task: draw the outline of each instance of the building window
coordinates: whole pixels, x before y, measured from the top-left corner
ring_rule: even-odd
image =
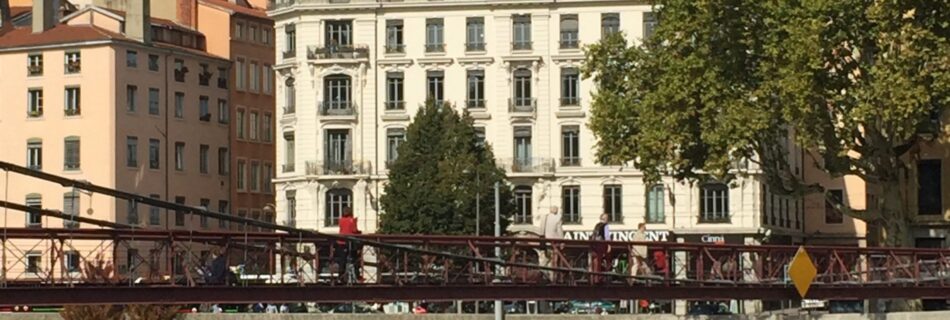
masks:
[[[285,105],[283,111],[286,114],[291,114],[295,113],[295,89],[294,84],[295,80],[291,77],[286,80],[284,90],[285,101]]]
[[[137,155],[138,145],[138,141],[137,137],[129,136],[127,138],[127,147],[126,162],[128,167],[137,167],[138,165]]]
[[[272,142],[272,123],[271,125],[272,118],[271,114],[265,113],[262,118],[261,125],[262,129],[261,130],[262,141],[267,142]]]
[[[28,76],[41,76],[43,73],[43,59],[42,54],[28,54]]]
[[[184,82],[185,80],[185,75],[188,71],[187,67],[185,65],[184,61],[180,59],[175,59],[174,62],[175,65],[173,74],[176,82]]]
[[[228,87],[228,79],[229,75],[226,68],[218,68],[218,76],[217,83],[218,81],[217,87],[223,89],[227,89]]]
[[[281,170],[284,172],[291,172],[295,171],[295,137],[294,132],[284,132],[285,146],[284,163]]]
[[[258,162],[252,161],[249,168],[249,176],[248,183],[250,191],[255,192],[259,191],[260,175],[260,165]]]
[[[426,21],[426,52],[445,52],[444,37],[444,20],[441,18],[428,18]]]
[[[185,224],[185,212],[181,210],[176,210],[175,213],[175,226],[184,226]],[[181,205],[185,205],[186,202],[185,197],[181,196],[176,196],[175,199],[175,203]]]
[[[79,73],[81,70],[81,57],[79,52],[66,52],[64,57],[65,59],[65,73],[69,74],[74,73]]]
[[[326,156],[325,160],[326,164],[326,171],[333,173],[344,173],[350,170],[351,154],[351,147],[349,137],[349,130],[343,129],[338,129],[334,130],[327,130],[326,135],[325,146]]]
[[[227,175],[229,172],[229,161],[228,148],[220,147],[218,150],[218,171],[219,175]]]
[[[513,106],[515,110],[531,109],[533,107],[532,88],[532,71],[522,68],[515,70],[513,75],[514,79]]]
[[[222,99],[218,99],[218,122],[221,124],[227,124],[229,121],[229,110],[228,105],[226,100]]]
[[[579,97],[580,85],[578,68],[563,68],[561,71],[561,106],[579,106]]]
[[[156,139],[149,139],[149,169],[160,169],[160,140]]]
[[[517,186],[514,190],[514,195],[516,207],[514,218],[514,224],[528,224],[532,223],[532,186]]]
[[[245,129],[244,110],[240,109],[238,109],[236,113],[236,121],[235,126],[237,134],[237,138],[240,139],[244,139],[245,137]]]
[[[148,57],[148,69],[151,71],[158,71],[159,69],[159,55],[149,54]]]
[[[580,126],[564,126],[562,129],[562,153],[561,166],[579,166],[581,163],[579,143],[579,138]]]
[[[74,137],[67,137],[64,142],[64,169],[68,171],[71,170],[80,170],[80,141],[78,137],[72,136]]]
[[[261,35],[260,39],[262,44],[269,45],[271,41],[271,30],[266,28],[262,26],[261,31]]]
[[[209,160],[209,151],[210,147],[207,145],[199,145],[199,169],[200,173],[204,174],[208,174]]]
[[[249,27],[249,31],[248,40],[252,42],[256,42],[258,39],[258,30],[256,25],[250,25]]]
[[[273,74],[272,67],[269,65],[265,64],[261,66],[262,90],[264,94],[268,94],[268,95],[272,93],[273,83]]]
[[[199,83],[200,86],[209,86],[210,80],[213,75],[210,71],[209,69],[209,65],[205,63],[200,63],[202,64],[199,64],[201,71],[198,75]]]
[[[236,188],[240,191],[245,191],[246,169],[246,164],[245,160],[239,159],[237,161],[236,184]]]
[[[651,38],[655,32],[658,22],[656,14],[653,12],[643,12],[643,38],[646,39]]]
[[[255,60],[249,63],[249,89],[254,92],[259,92],[259,85],[260,81],[258,64]]]
[[[614,33],[619,32],[620,28],[620,20],[619,13],[602,13],[601,17],[602,27],[602,37],[605,38],[610,35]]]
[[[578,15],[574,14],[569,14],[565,15],[561,15],[560,22],[560,49],[575,49],[579,48],[579,30]]]
[[[80,254],[76,251],[69,251],[64,253],[64,266],[67,272],[78,272],[80,268]]]
[[[327,191],[326,196],[326,206],[325,226],[334,226],[339,225],[339,220],[344,210],[351,207],[352,193],[349,189],[332,189]]]
[[[263,164],[262,175],[263,180],[261,190],[265,193],[271,193],[273,170],[272,164],[267,163]]]
[[[201,215],[199,219],[200,221],[200,227],[206,229],[209,227],[208,218],[207,216],[203,215]],[[210,204],[210,199],[201,198],[199,204],[200,202],[201,209],[205,210],[209,210]]]
[[[843,191],[839,189],[835,189],[827,191],[831,199],[825,199],[825,224],[839,224],[843,222],[843,216],[840,210],[839,210],[834,206],[838,205],[845,206],[844,202]]]
[[[39,117],[43,115],[43,89],[28,89],[28,117]]]
[[[486,104],[485,93],[485,75],[483,70],[469,70],[467,73],[467,95],[466,106],[473,109],[480,108],[485,108]]]
[[[184,118],[184,110],[185,96],[183,92],[175,92],[174,96],[175,100],[175,107],[174,114],[175,118],[182,119]]]
[[[603,195],[604,203],[603,212],[607,214],[610,222],[623,222],[622,203],[622,186],[618,184],[613,184],[611,185],[605,185],[603,189]]]
[[[160,208],[156,206],[149,206],[149,225],[155,226],[160,225],[161,216],[160,215]],[[151,194],[149,198],[156,199],[161,199],[161,196],[157,194]]]
[[[387,78],[386,82],[387,88],[386,110],[402,110],[405,108],[404,93],[404,80],[402,72],[387,72]]]
[[[236,23],[234,31],[234,37],[237,39],[243,39],[244,37],[244,31],[245,27],[244,24],[239,22],[240,23]]]
[[[287,202],[287,221],[286,221],[289,226],[296,226],[296,190],[286,190],[285,195]]]
[[[159,89],[155,88],[149,88],[149,115],[159,115],[159,95],[160,97]]]
[[[259,129],[258,126],[258,112],[250,112],[248,116],[249,128],[249,136],[250,140],[256,141],[258,138]]]
[[[131,112],[135,112],[136,110],[136,106],[137,86],[131,85],[127,85],[127,111]]]
[[[730,219],[729,212],[729,189],[727,185],[723,183],[705,183],[700,188],[700,222],[707,223],[728,223]]]
[[[665,209],[665,187],[661,184],[656,184],[648,187],[646,213],[646,223],[664,223],[665,219],[664,211]]]
[[[518,172],[522,172],[532,167],[532,134],[530,126],[516,126],[514,129],[514,164],[515,166],[514,171]]]
[[[28,273],[37,274],[41,272],[42,254],[38,252],[30,252],[26,254],[26,272]]]
[[[174,155],[175,157],[175,169],[178,171],[183,171],[185,167],[185,142],[176,142],[175,145]]]
[[[444,72],[440,71],[427,71],[427,99],[430,99],[439,104],[443,103],[444,99]]]
[[[485,31],[484,17],[470,17],[466,19],[466,51],[473,52],[481,52],[486,50],[486,46],[484,37]]]
[[[353,45],[352,32],[352,20],[342,20],[338,21],[326,21],[326,47],[329,48],[350,47]]]
[[[403,20],[386,20],[386,53],[404,53],[403,24]]]
[[[392,164],[398,159],[398,149],[401,144],[405,141],[405,129],[401,128],[391,128],[387,130],[387,146],[386,161],[387,167],[391,168]]]
[[[237,58],[235,62],[236,86],[237,89],[243,91],[245,87],[246,72],[245,60],[242,58]]]
[[[132,68],[137,68],[137,52],[132,50],[127,50],[126,55],[126,61],[127,67]]]
[[[139,217],[138,213],[137,202],[133,200],[126,201],[127,207],[127,220],[128,224],[135,226],[139,224]]]
[[[209,97],[205,96],[199,96],[199,121],[209,122],[211,120],[211,116],[209,106]]]
[[[218,212],[226,215],[230,215],[229,208],[229,202],[225,200],[219,200],[218,205]],[[218,227],[222,229],[228,228],[227,227],[227,221],[222,219],[218,219]]]
[[[79,222],[71,218],[80,216],[79,215],[79,192],[74,191],[64,193],[63,200],[63,214],[70,216],[72,217],[68,219],[63,219],[63,226],[68,229],[79,228]]]
[[[562,218],[564,223],[580,223],[580,186],[562,186],[562,202],[563,214]]]
[[[296,39],[295,24],[289,24],[284,26],[285,39],[284,58],[289,58],[294,57],[296,50]]]
[[[64,104],[65,108],[64,112],[65,112],[67,116],[72,116],[79,115],[81,110],[80,107],[81,106],[80,101],[79,88],[66,88],[65,96],[66,100]]]
[[[512,50],[528,50],[532,49],[531,26],[531,16],[526,14],[527,15],[515,15],[512,17],[513,21],[513,37]]]
[[[27,142],[27,168],[34,170],[42,170],[42,140],[38,139],[29,139]]]
[[[31,228],[37,228],[42,227],[42,216],[39,212],[42,208],[42,195],[35,193],[30,193],[26,197],[25,205],[31,210],[27,212],[26,227]]]
[[[327,77],[325,80],[324,103],[323,110],[324,114],[342,110],[351,110],[351,78],[346,75],[333,75]]]
[[[942,183],[941,160],[936,159],[932,160],[919,160],[917,164],[918,174],[918,215],[942,215],[943,211],[942,204]]]

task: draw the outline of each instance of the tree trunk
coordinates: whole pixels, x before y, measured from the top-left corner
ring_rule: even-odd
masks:
[[[869,247],[913,247],[912,234],[912,217],[907,206],[907,199],[899,181],[889,181],[880,183],[881,194],[878,201],[879,219],[867,221],[867,241]],[[885,300],[886,310],[880,310],[877,299],[866,300],[870,312],[883,312],[912,311],[920,310],[922,301],[915,299],[899,299]],[[898,262],[904,264],[913,264],[917,262],[908,260]],[[893,273],[898,270],[888,270]]]

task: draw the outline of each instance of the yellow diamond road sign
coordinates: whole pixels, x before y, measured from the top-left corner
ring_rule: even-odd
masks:
[[[817,274],[817,270],[803,246],[799,248],[795,256],[792,260],[789,266],[788,271],[790,278],[801,297],[804,298],[812,282]]]

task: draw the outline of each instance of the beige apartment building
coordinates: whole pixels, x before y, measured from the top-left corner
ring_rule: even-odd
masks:
[[[280,0],[272,2],[269,14],[275,21],[277,54],[277,172],[277,222],[333,233],[344,207],[352,207],[364,232],[376,231],[379,213],[378,201],[386,181],[387,163],[396,159],[411,117],[428,96],[471,112],[481,137],[492,145],[498,164],[504,167],[513,186],[518,208],[509,232],[529,236],[539,233],[540,218],[552,205],[562,208],[568,238],[587,239],[600,214],[609,213],[616,240],[627,240],[639,222],[647,222],[651,240],[724,243],[801,242],[804,208],[802,201],[770,195],[754,164],[736,163],[748,175],[730,184],[712,182],[688,185],[666,177],[660,185],[644,185],[641,173],[636,168],[600,165],[594,162],[595,137],[587,126],[593,82],[578,75],[584,56],[582,48],[611,32],[624,32],[634,44],[651,33],[656,20],[647,2],[624,0],[597,0],[521,1],[511,0],[380,1]],[[798,174],[802,174],[800,154],[792,157]]]
[[[0,96],[4,97],[0,112],[0,158],[38,170],[160,199],[225,211],[229,206],[229,126],[217,120],[228,115],[219,112],[214,103],[228,99],[227,78],[230,62],[206,52],[206,39],[200,32],[168,20],[152,18],[139,1],[126,12],[88,6],[58,19],[49,4],[38,0],[33,4],[31,26],[17,28],[0,35]],[[12,202],[23,202],[32,207],[61,210],[65,213],[159,229],[214,230],[220,228],[217,222],[84,192],[12,174],[0,184]],[[23,277],[40,277],[50,273],[74,271],[100,243],[70,242],[73,251],[55,264],[67,268],[51,270],[52,259],[45,245],[28,246],[24,261],[8,260],[8,270],[21,272]],[[171,254],[178,270],[186,265],[179,250],[149,253],[149,248],[137,245],[116,250],[115,262],[119,271],[145,273],[139,262],[149,258],[163,261]],[[89,226],[27,214],[7,216],[4,227],[53,228],[85,228]]]

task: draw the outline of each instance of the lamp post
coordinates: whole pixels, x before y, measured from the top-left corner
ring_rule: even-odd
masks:
[[[494,185],[495,197],[495,225],[494,234],[496,238],[501,236],[500,219],[500,183],[496,181]],[[494,304],[495,320],[504,320],[504,312],[501,300],[495,300]],[[496,241],[495,252],[495,258],[501,260],[501,250]],[[496,264],[495,269],[496,280],[501,268]]]

